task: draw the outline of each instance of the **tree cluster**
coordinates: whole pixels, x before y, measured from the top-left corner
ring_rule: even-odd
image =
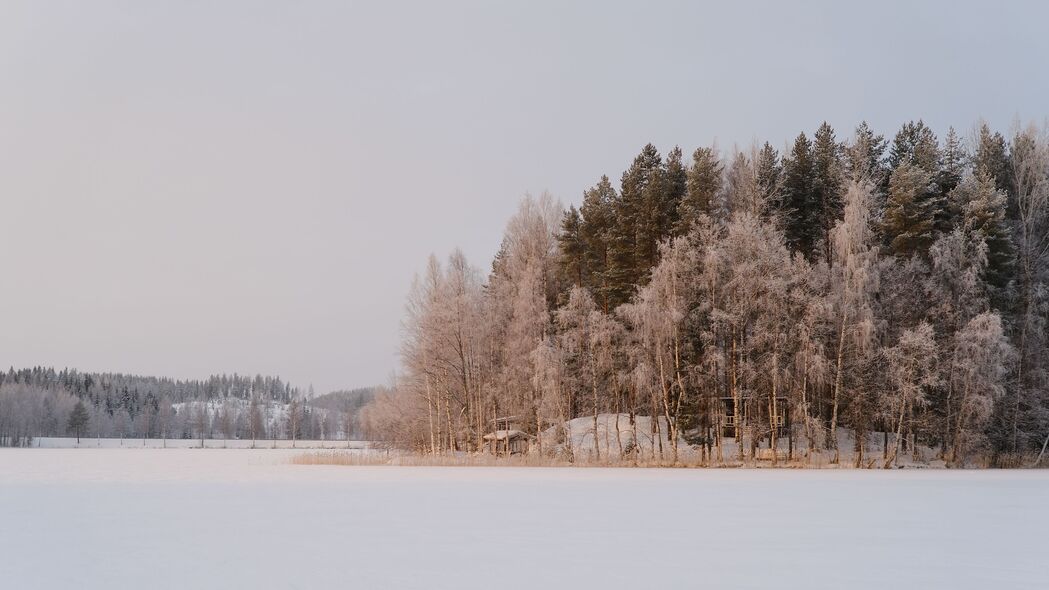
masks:
[[[396,386],[364,409],[371,436],[432,453],[481,450],[485,434],[511,420],[532,436],[538,451],[574,454],[563,426],[574,418],[592,416],[595,439],[601,414],[661,417],[647,422],[668,440],[659,457],[676,461],[685,450],[706,460],[754,457],[824,453],[839,461],[844,451],[859,464],[896,464],[903,453],[932,448],[947,464],[961,464],[977,454],[995,463],[1043,449],[1049,433],[1046,321],[1049,316],[1049,142],[1043,129],[1023,126],[1007,137],[980,124],[964,142],[952,128],[941,141],[923,121],[906,123],[890,142],[863,122],[845,142],[824,122],[810,138],[803,132],[782,154],[769,144],[723,153],[715,146],[696,149],[687,163],[678,147],[663,157],[653,145],[644,146],[615,187],[606,175],[584,193],[581,206],[564,209],[549,196],[527,197],[507,226],[502,245],[486,277],[455,251],[444,265],[434,257],[412,288],[404,326],[403,371]],[[626,456],[639,448],[593,444],[590,453]],[[882,457],[868,456],[876,440]]]
[[[86,373],[71,369],[56,370],[47,366],[0,373],[0,446],[29,446],[35,436],[81,436],[122,438],[279,439],[337,439],[360,436],[359,411],[373,393],[370,389],[331,393],[314,398],[312,386],[306,393],[275,377],[228,375],[216,375],[204,380],[183,380],[111,373]]]

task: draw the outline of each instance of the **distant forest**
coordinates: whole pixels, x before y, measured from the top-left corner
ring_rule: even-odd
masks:
[[[665,154],[647,144],[615,183],[605,175],[582,194],[582,206],[565,209],[550,196],[526,197],[506,227],[503,243],[485,274],[456,251],[443,263],[433,256],[409,296],[400,381],[365,410],[372,436],[429,453],[482,450],[493,440],[527,439],[533,452],[579,458],[564,427],[574,418],[592,416],[595,441],[601,414],[661,417],[645,423],[669,432],[647,434],[668,444],[649,447],[653,458],[674,462],[685,451],[708,461],[746,460],[765,448],[803,458],[819,452],[838,460],[845,452],[862,464],[866,450],[879,446],[879,464],[892,465],[909,449],[930,448],[947,465],[961,465],[978,456],[983,464],[1011,465],[1044,451],[1049,438],[1049,144],[1044,128],[1018,126],[1005,135],[979,123],[964,138],[950,128],[942,139],[921,120],[907,123],[888,140],[863,122],[844,140],[826,123],[779,150],[769,143],[725,151],[707,145],[686,156],[677,146]],[[591,442],[585,453],[635,456],[641,446],[619,441],[604,448]]]
[[[374,394],[371,388],[335,392],[315,397],[311,387],[305,392],[276,377],[229,375],[216,375],[203,380],[184,380],[114,373],[92,373],[46,367],[0,371],[0,446],[30,446],[35,436],[68,436],[77,431],[84,436],[154,438],[241,438],[334,439],[360,436],[356,413]],[[83,405],[82,424],[71,418],[78,404]]]

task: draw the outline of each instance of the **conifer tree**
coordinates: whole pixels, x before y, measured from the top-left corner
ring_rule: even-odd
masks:
[[[695,150],[692,164],[688,171],[687,178],[687,192],[679,207],[678,215],[679,219],[677,231],[679,235],[685,234],[702,215],[717,217],[720,207],[719,199],[723,184],[723,165],[715,148],[711,147],[702,147]]]
[[[619,198],[606,175],[602,177],[598,183],[584,193],[583,202],[580,211],[581,216],[580,237],[584,250],[584,259],[587,272],[587,285],[606,313],[610,310],[609,295],[609,276],[611,239],[616,221],[615,212]]]
[[[682,150],[676,145],[668,154],[664,168],[664,187],[665,193],[660,203],[659,214],[659,225],[660,242],[670,236],[679,223],[679,211],[681,201],[686,197],[688,190],[688,167],[684,164]]]
[[[653,196],[661,192],[663,163],[660,155],[652,144],[647,144],[622,176],[620,197],[615,212],[615,223],[610,233],[610,249],[608,277],[611,298],[617,306],[629,299],[637,285],[643,281],[651,264],[657,255],[658,229],[652,221]]]
[[[962,228],[982,239],[987,245],[987,264],[983,279],[995,289],[997,304],[1001,303],[1002,290],[1006,287],[1013,273],[1014,251],[1006,218],[1007,198],[1005,192],[997,188],[993,179],[986,172],[984,168],[968,176],[950,193],[951,210],[956,211]]]
[[[89,418],[87,410],[83,402],[78,400],[69,416],[67,424],[67,429],[75,433],[79,445],[81,430],[87,425]]]
[[[580,214],[573,204],[562,218],[561,230],[558,236],[558,240],[562,273],[570,285],[581,286],[587,282],[588,276],[585,260],[585,245],[581,237],[582,219]]]
[[[946,194],[955,188],[962,179],[967,165],[968,155],[953,127],[950,127],[945,137],[942,153],[942,164],[939,179],[940,192]]]
[[[765,210],[761,213],[765,216],[771,215],[779,209],[782,196],[782,174],[783,170],[778,151],[766,141],[756,155],[756,170],[758,186],[762,193],[762,199],[765,205]]]
[[[931,174],[919,166],[903,161],[893,172],[890,178],[889,189],[882,225],[891,252],[903,258],[918,253],[924,254],[935,239],[935,211],[932,195],[935,189]]]
[[[907,122],[896,135],[891,148],[888,162],[891,169],[895,170],[901,164],[905,162],[921,168],[927,172],[934,175],[938,173],[940,165],[940,156],[937,138],[930,128],[925,125],[923,120]]]
[[[992,132],[985,122],[980,125],[977,132],[976,151],[973,158],[974,170],[981,172],[992,179],[997,189],[1003,191],[1007,194],[1011,194],[1013,184],[1005,137],[1000,132]]]
[[[823,259],[830,260],[829,234],[836,220],[840,218],[842,206],[842,190],[843,174],[841,156],[842,147],[837,141],[833,130],[829,124],[824,121],[815,134],[813,145],[813,199],[816,210],[816,217],[818,221],[816,243],[822,246]]]
[[[845,167],[850,179],[858,181],[868,181],[876,187],[883,187],[888,177],[888,172],[885,167],[884,156],[887,146],[884,136],[875,134],[865,120],[856,129],[852,143],[845,150]]]
[[[818,208],[815,199],[815,175],[811,143],[803,132],[796,139],[789,157],[785,158],[783,165],[783,174],[781,212],[786,240],[792,251],[801,253],[811,259],[814,253],[819,231]]]

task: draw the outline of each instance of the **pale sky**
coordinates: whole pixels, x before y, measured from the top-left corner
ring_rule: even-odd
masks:
[[[193,378],[215,373],[274,374],[321,391],[386,382],[396,367],[401,314],[409,283],[432,251],[443,257],[457,245],[485,272],[520,196],[545,190],[571,204],[604,173],[616,180],[645,142],[690,150],[717,140],[722,148],[766,138],[778,146],[827,119],[844,138],[862,118],[890,137],[904,120],[923,118],[940,133],[953,124],[965,135],[979,117],[1006,132],[1015,119],[1042,121],[1049,113],[1049,11],[1044,3],[806,3],[804,9],[783,3],[517,2],[52,2],[3,0],[0,8],[0,366],[39,365]]]

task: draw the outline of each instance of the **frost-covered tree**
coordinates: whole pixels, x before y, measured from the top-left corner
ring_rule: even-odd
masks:
[[[722,193],[724,182],[724,166],[716,146],[697,148],[692,157],[692,162],[687,175],[687,191],[678,208],[678,234],[685,234],[702,215],[716,217],[723,213]]]
[[[956,336],[955,357],[951,369],[952,389],[957,392],[957,405],[956,416],[950,424],[950,448],[948,458],[949,464],[956,465],[964,461],[966,453],[976,444],[985,440],[984,431],[992,414],[994,402],[1003,397],[1008,370],[1008,363],[1013,352],[1006,339],[1000,318],[995,312],[984,312],[970,320]]]
[[[869,352],[874,341],[875,327],[873,304],[879,281],[876,235],[872,227],[872,211],[873,201],[872,186],[865,181],[852,181],[846,191],[843,217],[837,224],[831,234],[831,256],[828,306],[834,331],[834,377],[832,389],[829,442],[835,450],[835,461],[839,455],[837,432],[840,405],[846,401],[847,374],[850,368],[860,365],[857,361]]]
[[[895,346],[885,349],[884,354],[887,360],[887,380],[889,388],[886,394],[885,408],[893,426],[894,436],[893,452],[886,457],[884,467],[888,467],[897,464],[904,432],[905,421],[912,415],[916,408],[920,408],[927,404],[927,391],[938,384],[937,363],[938,344],[935,340],[932,325],[922,321],[916,328],[904,330]]]
[[[915,254],[924,254],[935,238],[937,208],[932,174],[920,166],[904,161],[894,169],[890,177],[888,195],[882,222],[882,228],[891,251],[898,256],[906,257]]]

